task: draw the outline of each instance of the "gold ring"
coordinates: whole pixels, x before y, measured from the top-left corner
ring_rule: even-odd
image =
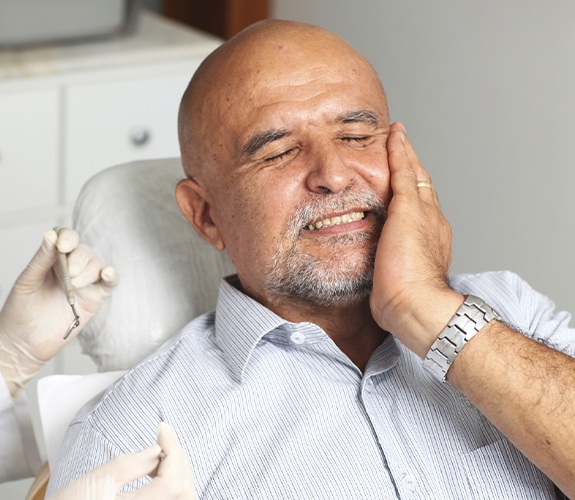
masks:
[[[417,188],[419,188],[423,187],[433,189],[433,186],[431,182],[424,180],[418,180],[417,183]]]

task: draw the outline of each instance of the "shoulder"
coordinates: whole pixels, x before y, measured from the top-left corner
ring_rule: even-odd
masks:
[[[169,340],[148,357],[126,373],[103,392],[91,401],[76,415],[73,424],[83,424],[87,423],[106,435],[106,423],[119,419],[125,422],[127,427],[148,415],[152,421],[160,421],[163,406],[169,402],[176,390],[181,392],[192,391],[194,386],[204,383],[208,378],[205,366],[214,360],[222,364],[217,346],[214,340],[214,313],[208,313],[199,317],[184,327],[176,336]],[[182,378],[186,379],[185,387],[182,384]]]
[[[462,274],[451,277],[450,281],[453,288],[463,294],[471,294],[479,296],[491,304],[501,315],[505,322],[520,332],[546,343],[553,343],[564,351],[570,351],[575,349],[575,333],[569,326],[571,319],[571,314],[564,311],[556,311],[555,303],[551,299],[535,290],[524,280],[516,274],[510,271],[495,271],[475,274]]]
[[[493,271],[473,274],[460,274],[450,277],[450,282],[454,289],[464,294],[471,293],[496,303],[501,309],[505,309],[514,304],[539,295],[531,286],[518,275],[510,271]]]

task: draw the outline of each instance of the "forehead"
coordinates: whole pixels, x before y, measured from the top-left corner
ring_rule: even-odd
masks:
[[[224,93],[228,102],[241,98],[253,102],[259,98],[281,98],[286,91],[290,96],[308,98],[313,91],[320,93],[336,85],[348,84],[352,91],[354,87],[365,91],[369,86],[381,87],[375,72],[367,60],[341,39],[330,33],[321,32],[322,36],[312,37],[289,33],[282,36],[271,36],[239,47],[236,55],[230,63],[226,71],[227,84]]]
[[[267,51],[277,55],[272,58],[261,58],[240,67],[234,80],[229,82],[219,96],[218,108],[227,114],[225,121],[231,125],[251,128],[263,125],[262,120],[270,125],[280,125],[301,119],[311,123],[318,120],[323,123],[336,121],[342,115],[361,110],[369,110],[383,119],[387,113],[387,105],[380,82],[372,68],[361,58],[355,57],[351,54],[318,54],[311,51],[292,50],[284,48]]]
[[[209,61],[191,95],[193,104],[187,114],[198,146],[204,149],[206,159],[210,158],[215,162],[222,160],[224,151],[235,154],[240,142],[259,128],[295,126],[296,123],[336,121],[338,116],[359,110],[370,110],[387,121],[387,104],[378,76],[369,63],[358,52],[337,36],[320,29],[282,24],[277,30],[275,25],[249,33],[227,45]]]

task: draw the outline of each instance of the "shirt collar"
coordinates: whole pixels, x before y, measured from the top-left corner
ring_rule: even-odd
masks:
[[[225,278],[221,282],[216,310],[215,327],[215,341],[222,350],[236,381],[241,382],[245,368],[255,347],[262,338],[274,330],[282,329],[290,332],[296,325],[285,320],[257,301],[240,291],[240,283],[236,274]],[[371,376],[388,370],[394,367],[401,355],[395,339],[392,335],[388,334],[381,345],[377,348],[368,364],[365,375]],[[321,335],[316,335],[316,341],[320,341],[325,334],[318,326],[311,323],[298,323],[298,328],[304,328],[321,331]],[[281,341],[281,337],[285,332],[275,339]]]
[[[215,341],[222,350],[237,381],[241,381],[244,370],[254,349],[263,336],[282,325],[286,323],[286,321],[258,302],[245,294],[238,289],[239,281],[236,274],[223,279],[221,283],[216,310],[215,329]]]
[[[397,363],[401,355],[401,352],[396,339],[391,334],[387,334],[382,343],[374,352],[371,357],[366,368],[365,375],[367,377],[380,374],[393,368]]]

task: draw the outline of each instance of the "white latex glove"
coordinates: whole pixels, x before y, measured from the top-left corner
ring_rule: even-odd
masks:
[[[17,395],[18,390],[36,374],[43,364],[55,355],[72,340],[94,314],[118,280],[114,268],[104,266],[100,260],[92,256],[91,250],[85,245],[79,243],[79,236],[74,230],[64,228],[57,233],[52,229],[45,233],[42,245],[17,280],[0,312],[0,370],[13,397]],[[75,305],[81,323],[64,342],[63,335],[75,317],[67,301],[59,274],[56,248],[65,253],[69,253],[68,264],[71,281],[75,294]]]
[[[151,500],[196,500],[193,474],[184,452],[179,443],[174,430],[168,424],[162,423],[158,427],[158,444],[140,452],[117,457],[102,465],[71,483],[65,488],[48,498],[52,500],[114,500],[118,499]],[[146,474],[154,476],[151,482],[134,492],[128,493],[117,493],[122,486]],[[160,461],[160,454],[163,450],[165,458]]]

